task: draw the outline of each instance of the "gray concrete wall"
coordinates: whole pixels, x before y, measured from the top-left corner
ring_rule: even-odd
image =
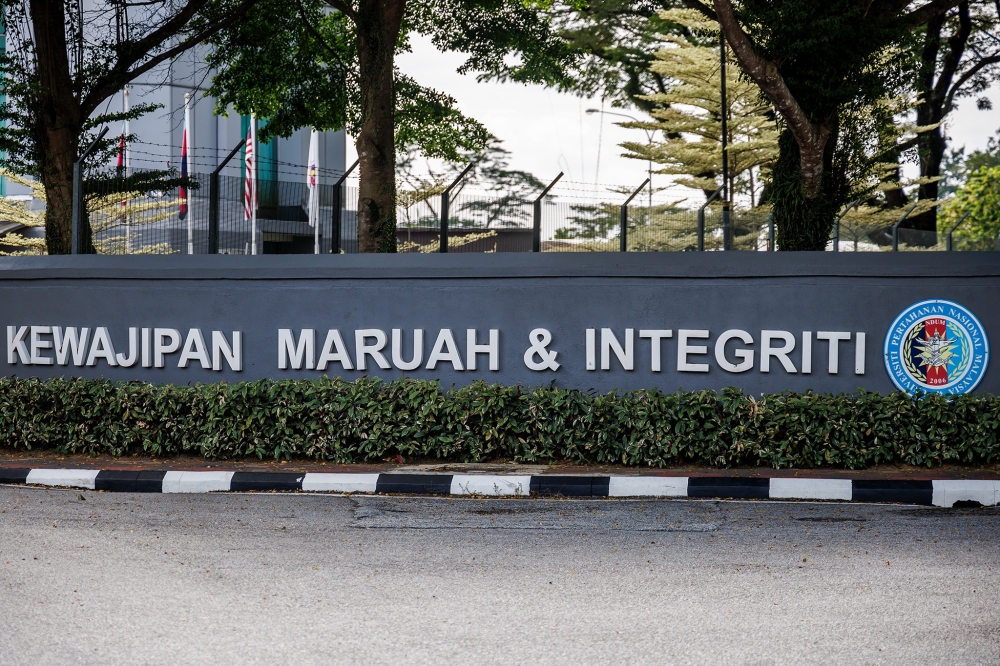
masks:
[[[911,304],[928,299],[949,299],[975,313],[988,335],[1000,331],[1000,253],[835,254],[831,253],[735,253],[513,254],[282,256],[181,256],[0,258],[0,315],[8,341],[5,375],[50,377],[60,375],[182,383],[341,375],[350,380],[365,375],[438,379],[445,385],[465,385],[475,380],[607,390],[657,387],[663,390],[738,387],[750,393],[792,391],[852,392],[860,388],[884,392],[894,389],[883,361],[883,341],[893,320]],[[167,328],[179,332],[181,349],[163,354],[163,367],[111,367],[98,344],[93,365],[75,365],[70,357],[65,366],[22,363],[16,338],[25,326],[91,329],[85,357],[94,352],[96,329],[104,326],[117,353],[129,359],[131,327],[141,344],[142,329],[149,329],[151,358],[158,328],[162,347],[171,347]],[[241,370],[236,372],[219,352],[220,371],[201,367],[196,328],[211,358],[213,331],[220,331],[231,346],[234,330],[242,334]],[[303,344],[301,368],[279,368],[279,329],[289,329],[294,343],[301,341],[303,329],[315,331],[312,370]],[[524,358],[534,329],[548,330],[558,369],[531,370]],[[788,331],[796,343],[787,358],[792,374],[776,356],[762,372],[762,331]],[[383,354],[392,368],[382,370],[369,354],[365,370],[358,370],[357,331],[383,331]],[[740,373],[724,369],[714,352],[719,335],[737,328],[753,337],[747,345],[734,338],[723,348],[725,362],[736,365],[741,349],[754,351],[753,367]],[[627,370],[610,346],[608,369],[601,369],[602,331],[607,327],[624,349],[628,328],[633,330],[633,369]],[[392,358],[393,328],[403,331],[402,362],[412,359],[414,328],[423,330],[423,359],[418,369],[403,372]],[[324,371],[315,368],[331,329],[339,331],[353,370],[332,361]],[[468,369],[467,329],[475,329],[478,344],[488,344],[491,328],[498,331],[496,370],[490,370],[490,354],[478,353],[475,371]],[[443,329],[451,329],[458,357],[426,367]],[[837,374],[829,372],[829,347],[818,332],[843,332]],[[660,340],[661,370],[653,371],[652,339],[639,336],[642,330],[671,330],[671,337]],[[687,355],[688,368],[678,367],[681,331],[708,331],[707,338],[689,337],[687,345],[697,348]],[[1000,370],[988,366],[977,391],[1000,393]],[[587,329],[595,329],[595,369],[587,370]],[[802,372],[804,332],[811,338],[811,373]],[[863,368],[855,368],[858,334],[864,333]],[[38,345],[52,344],[53,334],[38,328]],[[39,346],[38,359],[55,357],[52,347]],[[187,368],[178,367],[184,347],[189,347]],[[21,340],[30,360],[30,328]]]

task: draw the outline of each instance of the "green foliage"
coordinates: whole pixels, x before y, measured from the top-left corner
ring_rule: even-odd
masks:
[[[661,74],[650,69],[656,50],[663,47],[663,34],[682,35],[692,39],[698,39],[681,26],[659,16],[658,11],[680,5],[674,0],[654,0],[650,2],[636,2],[632,0],[590,0],[586,2],[566,0],[548,3],[566,43],[579,54],[573,65],[570,89],[584,96],[604,99],[616,108],[634,107],[648,113],[655,105],[645,98],[649,95],[663,93],[670,84]]]
[[[695,462],[721,467],[744,465],[806,468],[828,466],[856,469],[886,463],[932,466],[948,462],[986,464],[1000,461],[1000,399],[990,395],[912,397],[902,393],[841,395],[784,393],[755,399],[736,390],[663,393],[656,390],[591,394],[569,389],[476,384],[444,391],[436,381],[360,379],[352,382],[326,377],[315,380],[289,380],[186,386],[71,379],[0,379],[0,436],[6,447],[17,450],[52,449],[62,453],[168,455],[188,452],[213,458],[309,458],[343,463],[379,461],[397,455],[473,462],[501,458],[524,462],[570,461],[658,467]]]
[[[763,57],[779,64],[779,70],[787,86],[812,122],[829,123],[833,115],[845,105],[868,102],[894,97],[906,85],[904,78],[911,52],[896,47],[914,39],[910,29],[896,20],[893,10],[881,7],[871,12],[870,4],[849,0],[828,0],[822,3],[811,0],[745,0],[735,4],[740,23]]]
[[[1000,165],[987,167],[982,167],[970,175],[965,185],[958,189],[954,198],[950,200],[945,208],[943,217],[946,228],[949,228],[966,214],[969,214],[956,234],[966,235],[978,240],[993,240],[1000,236]]]
[[[355,23],[341,12],[330,11],[322,0],[261,0],[244,20],[213,37],[214,50],[207,61],[218,69],[208,93],[217,98],[217,111],[224,114],[231,105],[239,114],[255,113],[270,120],[260,134],[262,142],[274,136],[286,137],[299,128],[312,127],[322,131],[344,129],[358,137],[363,120]],[[429,1],[409,0],[394,57],[408,50],[410,34],[428,35],[439,49],[463,52],[469,57],[459,70],[463,73],[479,73],[479,78],[557,84],[564,78],[563,68],[571,53],[555,36],[542,12],[516,0],[469,0]],[[481,123],[463,114],[452,96],[425,86],[396,70],[394,74],[394,126],[396,152],[402,154],[415,150],[428,157],[458,161],[464,152],[484,150],[491,135]]]
[[[954,193],[965,184],[970,174],[986,167],[1000,166],[1000,129],[996,134],[988,139],[986,148],[982,150],[975,150],[966,155],[964,146],[951,150],[944,158],[941,171],[943,179],[939,187],[939,191],[942,197]]]

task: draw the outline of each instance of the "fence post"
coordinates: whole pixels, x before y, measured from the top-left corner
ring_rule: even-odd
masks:
[[[359,164],[359,158],[349,167],[337,181],[334,186],[333,192],[332,213],[332,228],[331,253],[336,254],[340,253],[341,226],[342,220],[343,201],[342,194],[342,186],[348,177]]]
[[[959,221],[948,230],[946,238],[946,251],[953,251],[953,243],[952,234],[965,220],[971,213],[971,211],[965,213]],[[997,241],[1000,243],[1000,240]]]
[[[704,251],[704,231],[705,219],[704,210],[722,191],[724,186],[720,186],[697,211],[697,251]]]
[[[892,227],[892,252],[898,252],[898,227],[906,218],[918,203],[914,203],[900,218]]]
[[[84,230],[83,219],[86,215],[83,188],[82,170],[86,159],[96,147],[98,143],[109,131],[109,127],[104,127],[96,138],[83,152],[73,165],[73,178],[71,212],[71,254],[83,254],[85,250],[84,243]]]
[[[441,193],[440,213],[439,246],[439,252],[444,253],[448,253],[449,228],[448,223],[450,212],[450,193],[447,189]]]
[[[219,250],[219,176],[217,172],[213,171],[210,175],[209,180],[209,208],[208,231],[208,254],[218,254]]]
[[[627,252],[627,236],[628,206],[633,199],[651,182],[648,177],[627,199],[620,207],[620,252]]]
[[[543,199],[555,184],[560,180],[564,173],[560,172],[552,182],[546,187],[543,190],[533,202],[533,225],[532,252],[541,252],[541,204]]]
[[[241,139],[229,154],[210,175],[209,184],[209,213],[208,236],[209,254],[219,254],[219,210],[220,198],[219,194],[220,184],[220,174],[222,170],[244,145],[246,139]]]
[[[833,232],[833,252],[839,252],[840,227],[840,223],[842,219],[850,209],[856,205],[861,200],[854,200],[846,206],[839,216],[835,220]]]
[[[453,188],[457,186],[460,182],[473,167],[475,163],[469,163],[466,167],[452,183],[449,187],[444,190],[441,195],[440,229],[439,252],[448,253],[448,224],[450,212],[450,193]]]
[[[724,252],[732,250],[732,236],[731,213],[730,202],[723,199],[722,206],[723,247]]]

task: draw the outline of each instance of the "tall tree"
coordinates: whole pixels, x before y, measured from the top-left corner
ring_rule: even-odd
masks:
[[[836,166],[850,161],[837,153],[852,148],[851,142],[841,141],[842,119],[853,109],[898,95],[902,89],[903,51],[899,45],[909,39],[913,29],[960,4],[960,0],[932,0],[918,7],[906,0],[713,0],[712,8],[697,0],[684,0],[686,4],[717,20],[744,73],[758,85],[781,117],[783,127],[779,143],[779,156],[774,168],[771,195],[780,248],[787,250],[822,250],[826,245],[836,212],[846,203],[851,187],[846,171]]]
[[[664,140],[647,144],[634,142],[623,143],[627,157],[652,161],[662,166],[657,173],[682,176],[676,183],[703,190],[709,197],[721,183],[721,105],[718,24],[707,20],[702,14],[688,9],[662,11],[659,15],[660,22],[683,26],[686,36],[664,35],[664,44],[656,53],[651,68],[664,82],[665,92],[639,97],[654,105],[649,112],[655,120],[651,122],[624,122],[620,126],[659,130]],[[759,87],[741,76],[737,67],[728,67],[727,71],[728,161],[728,176],[730,188],[738,177],[754,168],[770,164],[777,156],[777,131],[771,107],[761,97]]]
[[[360,163],[359,214],[359,247],[362,252],[394,252],[396,248],[396,218],[395,161],[398,148],[416,145],[430,156],[457,159],[461,149],[482,149],[490,136],[481,125],[461,114],[450,96],[424,87],[395,71],[395,57],[408,47],[409,34],[428,35],[438,49],[465,53],[468,57],[459,72],[478,73],[479,78],[560,85],[566,81],[564,67],[573,55],[552,29],[544,10],[519,0],[324,0],[262,0],[267,8],[215,40],[219,49],[213,61],[220,70],[212,90],[223,103],[232,102],[239,111],[274,116],[268,126],[279,134],[305,125],[327,130],[345,127],[355,136]]]
[[[94,114],[105,101],[129,83],[210,37],[218,30],[239,20],[256,0],[187,0],[183,2],[148,0],[133,3],[116,0],[2,0],[6,21],[7,49],[0,57],[0,92],[6,99],[0,110],[0,149],[6,153],[5,162],[15,172],[39,177],[46,191],[45,237],[48,254],[70,253],[72,245],[72,168],[83,146],[91,142],[96,123],[120,120],[127,114],[106,114],[94,119]],[[137,117],[152,107],[138,104],[128,117]]]
[[[919,103],[916,109],[918,125],[935,127],[916,136],[922,182],[917,195],[920,200],[937,200],[940,194],[941,165],[947,149],[947,138],[943,123],[960,98],[981,94],[992,83],[992,76],[1000,66],[1000,48],[990,32],[1000,21],[1000,5],[974,4],[964,0],[952,11],[934,16],[926,23],[921,46],[919,68],[916,78]],[[908,227],[933,231],[937,228],[937,207],[908,220]],[[982,96],[977,101],[979,108],[986,110],[992,108],[988,97]]]

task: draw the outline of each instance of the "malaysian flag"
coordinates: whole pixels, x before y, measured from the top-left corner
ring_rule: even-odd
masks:
[[[251,114],[245,145],[244,167],[245,171],[244,206],[244,219],[251,221],[251,242],[252,254],[257,254],[256,237],[257,179],[255,165],[256,139],[256,127],[255,116]]]
[[[183,183],[189,174],[188,169],[188,148],[190,132],[189,94],[185,92],[184,115],[184,126],[182,140],[180,166],[180,175],[182,182],[179,188],[179,211],[178,215],[181,220],[186,218],[188,211],[188,193],[187,188]]]

